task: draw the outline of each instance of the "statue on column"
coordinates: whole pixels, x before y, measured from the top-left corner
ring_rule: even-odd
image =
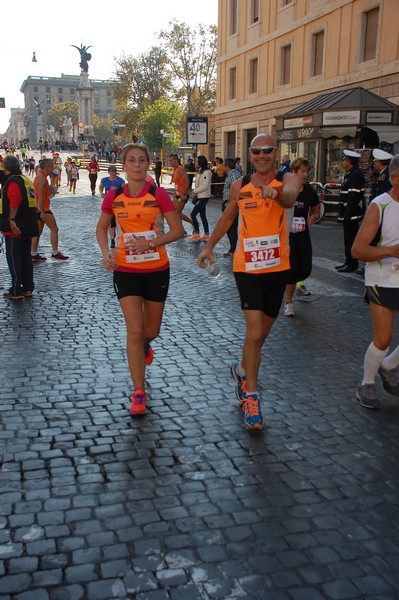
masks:
[[[78,46],[72,45],[70,46],[72,47],[76,47],[80,54],[81,60],[79,64],[80,67],[83,72],[88,73],[88,61],[90,61],[92,57],[92,55],[87,50],[93,46],[83,46],[81,43],[80,49]]]

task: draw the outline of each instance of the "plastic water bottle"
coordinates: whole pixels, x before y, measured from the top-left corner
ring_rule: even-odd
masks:
[[[204,270],[211,276],[215,278],[219,277],[220,275],[220,267],[214,262],[215,263],[210,263],[209,259],[203,257],[202,262],[205,266],[206,265]]]

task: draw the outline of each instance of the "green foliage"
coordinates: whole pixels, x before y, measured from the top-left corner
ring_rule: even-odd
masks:
[[[172,137],[164,137],[163,142],[163,146],[175,147],[181,144],[184,133],[181,126],[183,119],[183,112],[177,103],[163,97],[159,99],[145,109],[141,117],[140,124],[140,132],[151,148],[160,148],[162,141],[160,131],[164,130],[165,133],[172,134]]]
[[[48,111],[47,122],[47,126],[52,125],[57,132],[59,123],[63,122],[65,116],[66,117],[71,118],[73,126],[77,126],[78,120],[78,102],[63,102],[55,105]]]
[[[105,116],[101,116],[93,115],[93,127],[95,138],[99,141],[108,141],[114,138],[113,129],[113,118],[109,115]]]

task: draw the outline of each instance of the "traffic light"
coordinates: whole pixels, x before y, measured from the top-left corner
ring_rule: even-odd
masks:
[[[80,135],[80,140],[81,144],[84,144],[85,142],[85,137],[83,133],[81,134]]]
[[[118,135],[119,131],[119,124],[118,122],[114,122],[113,128],[115,136],[116,135]]]

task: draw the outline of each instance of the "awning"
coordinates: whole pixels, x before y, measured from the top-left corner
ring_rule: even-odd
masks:
[[[337,127],[321,128],[321,132],[322,138],[327,139],[327,138],[336,137],[340,138],[349,137],[357,137],[357,126],[351,127]]]
[[[368,123],[367,127],[372,130],[376,132],[379,138],[380,142],[384,141],[390,143],[399,142],[399,126],[395,126],[369,125]]]

